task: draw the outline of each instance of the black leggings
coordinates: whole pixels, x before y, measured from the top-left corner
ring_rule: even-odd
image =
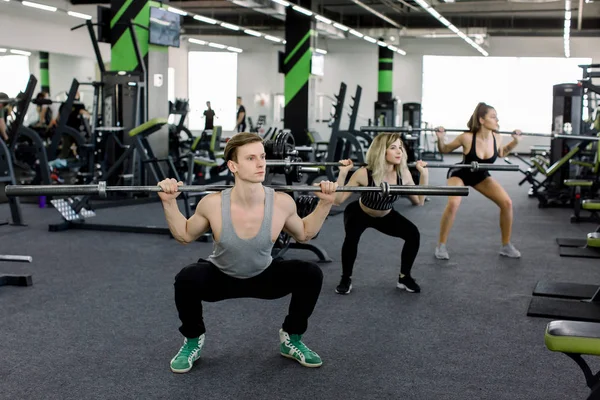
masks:
[[[358,200],[349,204],[344,211],[344,224],[346,236],[342,248],[342,259],[343,277],[348,278],[352,276],[353,268],[357,254],[357,249],[361,235],[368,228],[373,228],[387,235],[402,238],[405,242],[401,254],[401,274],[409,276],[420,246],[420,234],[418,229],[413,223],[393,209],[386,216],[377,218],[370,216],[363,211]]]
[[[178,330],[187,338],[197,338],[206,331],[203,319],[202,301],[215,302],[227,299],[238,298],[279,299],[291,293],[291,299],[288,313],[282,326],[283,330],[290,334],[302,334],[307,330],[308,322],[317,302],[322,286],[323,275],[319,266],[311,262],[296,260],[287,260],[275,259],[267,269],[257,276],[245,279],[236,278],[224,273],[213,264],[205,260],[201,260],[182,269],[175,278],[175,302],[182,324]]]

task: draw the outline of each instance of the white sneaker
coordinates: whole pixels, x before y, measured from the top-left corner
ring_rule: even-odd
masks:
[[[511,244],[513,243],[509,243],[506,245],[502,246],[499,253],[500,255],[505,256],[511,258],[519,258],[521,257],[521,253]]]
[[[435,250],[435,257],[438,259],[445,260],[449,260],[449,255],[445,244],[440,244]]]

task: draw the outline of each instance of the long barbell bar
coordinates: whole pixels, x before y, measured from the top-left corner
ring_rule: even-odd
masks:
[[[104,197],[110,192],[125,192],[129,193],[140,192],[162,192],[162,188],[158,186],[107,186],[104,181],[98,184],[88,185],[6,185],[5,190],[6,196],[37,196],[41,195],[54,196],[89,195],[95,195]],[[394,195],[469,196],[469,187],[447,186],[418,186],[390,185],[384,182],[379,187],[369,186],[343,186],[337,187],[337,192],[381,192],[382,196]],[[208,192],[225,190],[234,187],[231,185],[191,185],[187,186],[178,186],[178,192]],[[316,192],[321,191],[320,186],[294,185],[268,186],[277,191],[296,192]]]
[[[437,131],[437,128],[421,128],[399,127],[371,126],[363,126],[359,129],[364,132],[404,132],[411,133],[409,132]],[[594,136],[573,135],[569,135],[553,133],[540,133],[522,132],[521,136],[530,136],[566,139],[600,141],[600,137]],[[445,132],[456,133],[463,133],[469,131],[466,129],[444,129]],[[498,134],[511,135],[515,132],[503,131],[497,131]]]
[[[428,163],[425,168],[468,168],[474,171],[482,170],[511,171],[518,171],[519,169],[518,165],[504,165],[473,162],[469,164],[442,164]],[[267,160],[265,165],[272,167],[292,167],[296,166],[303,167],[314,167],[323,166],[327,167],[329,166],[338,167],[343,166],[338,162],[318,162],[304,161],[274,160]],[[354,167],[363,167],[369,165],[365,163],[354,163]],[[416,163],[410,163],[407,167],[416,167]]]
[[[511,165],[493,164],[473,162],[469,164],[440,164],[442,163],[434,164],[427,164],[424,168],[450,168],[471,169],[471,171],[487,170],[490,171],[519,171],[519,165]],[[408,166],[411,167],[416,167],[416,163],[409,163]]]

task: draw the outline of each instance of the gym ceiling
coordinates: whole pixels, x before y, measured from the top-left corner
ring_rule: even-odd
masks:
[[[563,36],[565,19],[565,0],[457,0],[447,2],[439,0],[426,0],[436,11],[462,31],[476,31],[493,36]],[[372,30],[373,35],[380,30],[390,35],[413,37],[428,35],[450,33],[437,19],[419,5],[419,1],[409,0],[313,0],[311,9],[322,16],[362,32]],[[284,31],[285,7],[271,0],[187,0],[170,2],[169,5],[184,11],[266,33],[280,34]],[[600,0],[571,0],[571,36],[600,36]],[[182,25],[187,35],[245,35],[242,33],[199,22],[186,15]],[[72,4],[89,4],[94,2],[87,0],[72,0]]]

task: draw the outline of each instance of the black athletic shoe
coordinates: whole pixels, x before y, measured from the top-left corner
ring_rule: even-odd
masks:
[[[343,277],[342,278],[339,284],[336,288],[336,293],[341,294],[349,294],[351,291],[352,287],[351,278],[347,278]]]
[[[408,276],[404,276],[404,277],[398,279],[397,288],[407,290],[408,292],[415,293],[420,293],[421,290],[420,287],[412,277]]]

